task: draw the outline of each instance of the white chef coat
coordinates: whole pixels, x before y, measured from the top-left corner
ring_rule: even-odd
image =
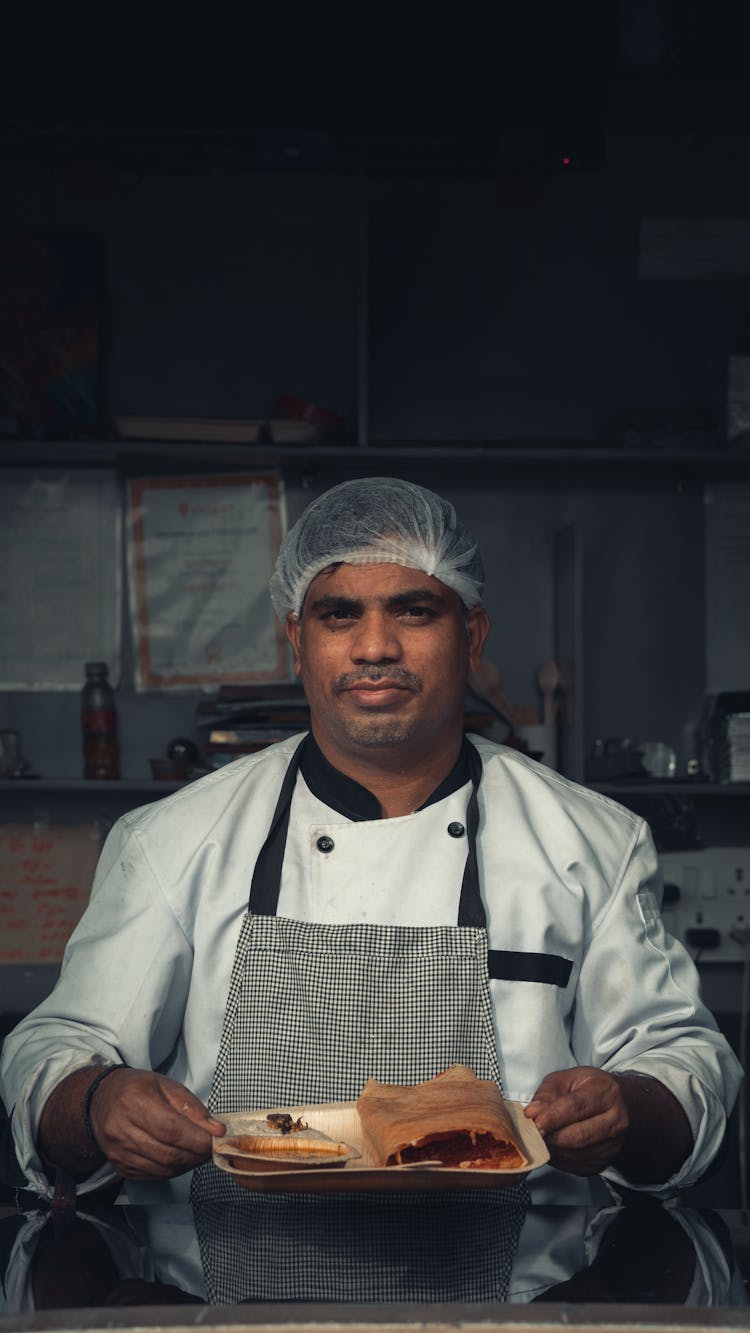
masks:
[[[702,1174],[718,1147],[741,1080],[741,1068],[700,999],[697,971],[684,949],[665,934],[659,912],[661,884],[650,830],[636,814],[523,756],[480,737],[471,737],[483,761],[477,860],[491,950],[548,955],[573,963],[567,987],[536,981],[491,980],[496,1041],[505,1096],[528,1102],[546,1073],[581,1063],[656,1076],[678,1097],[695,1136],[692,1154],[662,1193],[687,1186]],[[60,980],[53,993],[5,1039],[0,1092],[12,1115],[17,1155],[33,1189],[49,1190],[33,1141],[39,1114],[50,1089],[77,1066],[113,1061],[162,1071],[207,1100],[218,1051],[232,965],[255,862],[268,830],[284,773],[300,736],[234,763],[118,821],[103,848],[88,908],[68,944]],[[465,821],[470,784],[412,814],[394,819],[351,822],[314,796],[299,774],[292,802],[277,914],[306,921],[455,926],[468,840],[448,834],[448,825]],[[190,1177],[128,1187],[132,1200],[187,1198]],[[89,1179],[89,1189],[108,1177],[106,1166]],[[616,1184],[622,1178],[611,1168],[606,1174]]]

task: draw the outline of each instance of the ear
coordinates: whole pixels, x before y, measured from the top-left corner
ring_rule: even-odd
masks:
[[[298,616],[294,612],[289,612],[286,617],[284,628],[286,636],[292,647],[294,655],[294,671],[296,676],[301,676],[301,659],[300,648],[301,626]]]
[[[480,605],[472,608],[466,615],[466,629],[469,652],[469,671],[475,671],[481,659],[483,647],[489,631],[490,625],[489,618],[484,608]]]

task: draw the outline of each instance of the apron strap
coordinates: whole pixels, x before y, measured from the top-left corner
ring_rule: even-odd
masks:
[[[282,869],[287,837],[292,797],[307,736],[304,737],[291,758],[281,788],[267,838],[258,856],[252,878],[248,908],[253,915],[276,915],[280,890]],[[472,785],[472,790],[467,809],[467,829],[468,851],[459,901],[458,927],[486,927],[486,915],[480,892],[477,853],[477,834],[479,822],[478,790],[482,775],[482,761],[474,745],[465,738],[464,743]]]
[[[467,809],[467,831],[468,851],[459,901],[458,927],[472,927],[486,929],[486,915],[480,892],[477,852],[477,840],[479,821],[479,811],[478,792],[483,770],[481,758],[473,744],[466,737],[464,742],[472,785],[472,790]]]
[[[281,882],[281,874],[286,844],[292,796],[307,736],[305,736],[296,749],[289,763],[282,785],[267,837],[258,856],[252,878],[248,907],[254,915],[276,915]]]

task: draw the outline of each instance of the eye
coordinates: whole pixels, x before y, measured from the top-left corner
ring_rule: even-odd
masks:
[[[321,616],[322,622],[334,626],[345,624],[355,619],[355,614],[352,610],[343,608],[338,608],[327,611]]]
[[[434,614],[430,607],[419,605],[404,607],[400,613],[403,618],[414,620],[424,620],[432,618]]]

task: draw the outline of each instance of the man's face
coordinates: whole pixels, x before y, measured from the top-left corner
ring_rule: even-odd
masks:
[[[403,566],[388,563],[357,566],[341,564],[321,572],[309,586],[300,619],[288,616],[286,631],[294,650],[296,674],[301,677],[309,703],[315,737],[332,762],[347,755],[362,757],[377,747],[409,746],[416,756],[442,744],[454,744],[461,735],[466,674],[477,666],[488,627],[487,615],[480,606],[467,613],[455,592],[430,575]]]

